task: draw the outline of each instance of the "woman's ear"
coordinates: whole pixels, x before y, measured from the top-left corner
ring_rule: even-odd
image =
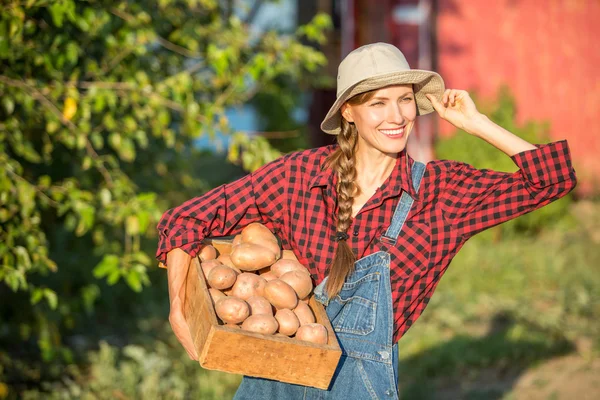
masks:
[[[342,106],[340,111],[341,111],[342,116],[347,122],[352,123],[354,122],[354,117],[353,119],[352,111],[348,103],[344,103]]]

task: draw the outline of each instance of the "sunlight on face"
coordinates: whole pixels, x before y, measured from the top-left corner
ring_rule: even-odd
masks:
[[[358,151],[378,151],[385,154],[394,155],[400,152],[405,148],[408,137],[413,127],[417,114],[415,96],[411,85],[394,85],[377,90],[371,99],[361,104],[353,105],[347,102],[342,109],[342,115],[347,120],[354,123],[359,135],[358,142]]]

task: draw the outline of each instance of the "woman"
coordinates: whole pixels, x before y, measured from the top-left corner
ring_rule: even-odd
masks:
[[[308,267],[317,285],[314,295],[324,304],[344,353],[328,391],[265,380],[245,377],[236,395],[237,399],[292,398],[397,398],[397,342],[422,313],[442,275],[453,257],[468,238],[485,229],[539,208],[565,195],[574,188],[576,181],[566,141],[535,146],[506,131],[478,112],[466,91],[445,89],[441,76],[431,71],[411,70],[401,52],[390,44],[377,43],[359,48],[348,55],[339,66],[337,99],[321,125],[323,131],[337,136],[337,144],[286,155],[238,181],[224,185],[167,212],[159,224],[160,240],[157,258],[168,265],[169,291],[171,306],[170,321],[175,333],[191,358],[198,359],[182,311],[184,282],[190,258],[201,252],[201,242],[205,237],[237,234],[248,223],[259,220],[280,237],[284,248],[293,250],[298,259]],[[478,169],[457,161],[433,161],[426,165],[413,161],[404,149],[417,116],[435,111],[453,125],[488,142],[512,158],[521,169],[513,174]]]

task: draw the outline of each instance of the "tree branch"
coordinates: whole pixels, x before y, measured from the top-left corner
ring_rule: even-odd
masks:
[[[44,198],[55,208],[59,208],[61,204],[54,200],[44,193],[41,189],[24,178],[15,172],[8,163],[5,166],[7,171],[12,177],[25,183],[34,189],[40,196]]]
[[[4,82],[10,86],[17,87],[28,92],[33,98],[39,101],[55,115],[61,122],[65,126],[72,132],[77,133],[78,129],[71,121],[67,119],[54,103],[53,103],[47,98],[36,88],[24,82],[12,79],[2,75],[0,75],[0,82]],[[100,162],[96,167],[103,176],[109,187],[113,187],[113,181],[108,170],[106,168],[100,159]],[[98,160],[99,160],[99,157],[86,135],[86,150],[89,156]]]

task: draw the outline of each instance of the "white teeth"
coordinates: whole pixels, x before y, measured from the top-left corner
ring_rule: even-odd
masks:
[[[379,130],[386,135],[391,135],[389,136],[398,135],[403,134],[404,128],[399,128],[401,129],[385,130]]]

